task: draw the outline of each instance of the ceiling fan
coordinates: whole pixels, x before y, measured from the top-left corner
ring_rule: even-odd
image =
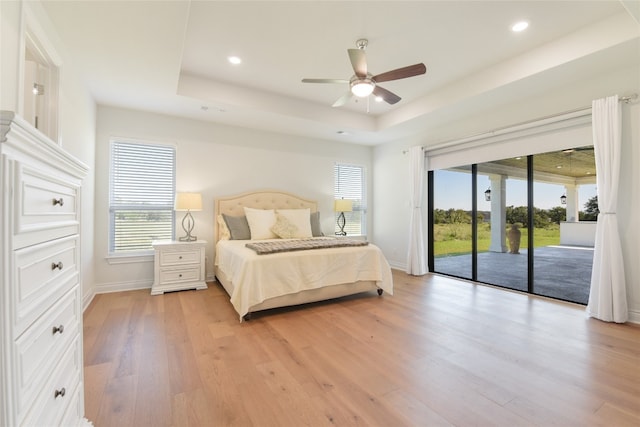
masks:
[[[302,79],[302,83],[348,83],[350,90],[337,100],[332,106],[337,107],[344,105],[353,95],[364,98],[368,96],[372,93],[386,102],[393,105],[401,100],[399,96],[379,86],[378,83],[387,81],[398,80],[426,73],[426,66],[422,63],[396,69],[375,76],[368,72],[365,50],[368,44],[368,39],[360,39],[356,41],[357,49],[348,49],[348,54],[355,74],[349,79]]]

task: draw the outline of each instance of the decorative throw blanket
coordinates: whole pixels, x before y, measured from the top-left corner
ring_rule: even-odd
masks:
[[[344,247],[367,246],[368,242],[359,240],[341,239],[333,238],[329,239],[325,238],[317,239],[311,238],[307,239],[255,242],[247,243],[245,247],[252,249],[259,255],[295,251],[316,249],[329,248]]]

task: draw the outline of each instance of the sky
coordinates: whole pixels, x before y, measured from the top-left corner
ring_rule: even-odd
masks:
[[[452,208],[456,209],[471,210],[471,174],[440,170],[435,173],[435,187],[434,196],[435,208],[446,210]],[[561,206],[560,198],[565,192],[564,185],[559,185],[534,182],[534,206],[541,209],[549,209],[554,207]],[[527,206],[527,186],[525,180],[515,179],[506,179],[506,206]],[[490,202],[484,200],[484,191],[490,186],[489,177],[478,175],[478,204],[477,209],[481,211],[490,210]],[[583,211],[586,202],[596,195],[596,184],[583,185],[578,188],[579,198],[579,210]]]

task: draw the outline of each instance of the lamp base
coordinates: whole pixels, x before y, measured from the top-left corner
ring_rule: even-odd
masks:
[[[184,217],[182,221],[182,227],[186,234],[185,236],[179,238],[179,241],[184,241],[188,242],[197,240],[197,236],[192,236],[191,233],[193,230],[195,222],[189,210]]]
[[[344,236],[348,235],[347,234],[344,230],[345,224],[346,226],[346,219],[344,213],[345,212],[340,212],[339,217],[338,215],[337,223],[340,228],[340,232],[335,232],[335,235]]]
[[[188,236],[179,237],[178,241],[187,241],[185,242],[197,241],[197,236],[196,236],[186,235]]]

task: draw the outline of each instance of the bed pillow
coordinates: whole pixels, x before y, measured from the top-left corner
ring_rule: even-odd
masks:
[[[291,223],[297,227],[298,231],[295,237],[302,238],[307,238],[312,237],[312,233],[310,221],[310,208],[304,209],[278,209],[277,213],[285,217]]]
[[[314,237],[320,237],[324,236],[324,235],[321,229],[320,222],[320,213],[318,212],[314,212],[310,214],[310,224],[313,238]]]
[[[276,224],[276,217],[274,209],[269,210],[263,209],[256,209],[244,207],[246,218],[249,225],[251,240],[259,240],[277,238],[277,237],[270,229]]]
[[[289,221],[286,217],[279,213],[276,213],[276,222],[272,228],[271,226],[271,231],[275,234],[280,238],[285,239],[296,238],[299,231],[297,226]]]
[[[225,221],[223,216],[221,214],[217,216],[218,230],[218,240],[229,240],[231,239],[230,232]]]
[[[231,240],[251,240],[251,234],[248,222],[246,216],[233,216],[222,214],[224,220],[229,231]]]

